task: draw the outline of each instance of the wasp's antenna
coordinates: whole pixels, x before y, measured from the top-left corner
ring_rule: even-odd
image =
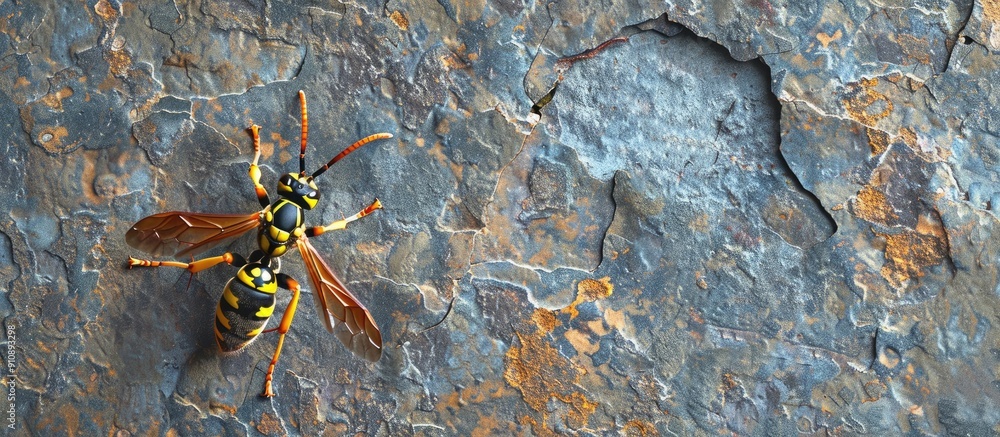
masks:
[[[306,98],[304,92],[300,89],[299,94],[301,109],[301,139],[299,160],[300,168],[300,175],[305,175],[305,154],[307,145],[308,127],[308,119]]]
[[[365,145],[376,140],[393,138],[393,135],[388,133],[378,133],[376,134],[370,135],[357,141],[345,149],[337,155],[326,164],[312,174],[311,178],[316,178],[327,170],[329,169],[329,167],[345,157],[352,152]]]

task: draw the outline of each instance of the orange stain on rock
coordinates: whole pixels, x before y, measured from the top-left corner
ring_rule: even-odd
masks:
[[[264,412],[261,417],[255,428],[264,435],[280,435],[284,433],[284,428],[276,416],[270,413]]]
[[[863,389],[866,396],[860,401],[863,403],[878,401],[883,393],[887,390],[887,386],[881,381],[876,379],[877,380],[872,380],[864,384]]]
[[[75,148],[77,144],[76,142],[67,142],[68,130],[63,126],[53,126],[41,130],[37,140],[48,153],[54,155],[66,152]]]
[[[924,277],[927,268],[942,264],[948,255],[949,249],[947,238],[941,228],[930,223],[918,224],[918,229],[914,231],[907,231],[896,234],[876,234],[885,239],[885,247],[884,254],[886,261],[880,271],[881,275],[896,288],[903,288],[910,279]]]
[[[405,15],[400,12],[400,11],[396,10],[391,13],[389,18],[403,31],[409,31],[409,22]]]
[[[562,355],[545,340],[546,334],[537,331],[530,334],[515,333],[521,346],[512,346],[506,353],[505,360],[504,381],[521,392],[521,397],[527,405],[547,419],[549,415],[547,405],[551,399],[556,399],[568,405],[567,419],[572,427],[577,428],[585,426],[599,404],[590,400],[577,389],[581,373],[586,371]]]
[[[839,40],[843,35],[842,30],[838,29],[831,35],[821,32],[816,35],[817,39],[826,50],[831,42]]]
[[[842,102],[849,115],[855,120],[866,126],[873,126],[879,121],[889,116],[894,109],[893,104],[886,95],[874,89],[879,83],[879,78],[868,78],[847,85]]]
[[[83,156],[83,170],[81,173],[80,186],[84,195],[91,203],[99,204],[105,200],[95,191],[95,182],[97,178],[96,169],[97,161],[99,157],[98,151],[84,151]]]
[[[578,353],[590,356],[599,351],[601,345],[597,342],[591,341],[591,338],[589,334],[576,329],[569,329],[564,335],[565,337]]]
[[[268,157],[272,155],[276,145],[281,151],[279,158],[280,162],[283,164],[287,162],[291,157],[291,153],[287,151],[292,141],[284,139],[278,132],[270,132],[270,138],[273,143],[261,142],[261,149],[263,157]],[[298,155],[297,149],[295,152],[296,156]]]
[[[702,213],[695,217],[692,221],[688,223],[688,228],[693,231],[703,233],[708,233],[710,230],[709,221],[709,217],[706,213]]]
[[[552,311],[540,308],[534,311],[532,315],[532,319],[540,331],[544,333],[550,333],[561,324]]]
[[[118,10],[113,7],[107,0],[100,0],[95,4],[94,9],[95,13],[103,19],[109,21],[117,19],[119,16]]]
[[[629,436],[643,436],[641,437],[659,435],[657,429],[652,424],[636,419],[627,422],[621,428],[622,435]]]
[[[58,112],[62,112],[64,109],[62,104],[63,100],[74,95],[74,90],[70,87],[66,86],[52,93],[51,92],[40,99],[40,102]]]
[[[606,309],[603,314],[604,314],[604,320],[607,324],[610,329],[615,329],[620,331],[624,331],[626,327],[626,323],[625,310],[620,310]]]
[[[610,332],[609,327],[604,321],[600,319],[595,319],[597,320],[592,320],[586,323],[587,328],[594,334],[598,336],[602,336],[607,334]],[[608,318],[607,312],[603,315]]]
[[[124,50],[109,50],[104,54],[105,59],[108,63],[110,71],[114,76],[124,76],[132,66],[132,59],[128,52]]]
[[[581,281],[577,286],[577,295],[575,300],[568,306],[564,310],[568,312],[573,320],[579,313],[576,307],[580,304],[586,302],[591,302],[609,297],[612,295],[614,287],[610,280],[610,277],[605,277],[598,280],[588,278]]]
[[[916,232],[904,232],[896,235],[884,234],[878,234],[886,239],[885,250],[885,256],[886,262],[880,271],[883,277],[896,288],[903,288],[910,279],[923,277],[927,268],[941,264],[948,254],[948,242],[934,235],[923,234]]]
[[[868,142],[872,155],[877,155],[881,154],[887,150],[890,142],[890,137],[888,133],[882,130],[871,128],[865,128],[868,139]]]
[[[471,437],[488,437],[495,434],[497,429],[500,427],[500,421],[497,420],[495,413],[489,416],[482,416],[481,415],[476,427],[471,432]]]
[[[857,217],[870,222],[879,224],[888,225],[889,221],[898,219],[898,215],[896,215],[885,194],[873,186],[869,185],[861,189],[856,196],[853,206],[853,212]]]
[[[521,392],[523,400],[534,410],[547,415],[546,403],[560,392],[565,391],[569,382],[577,380],[576,369],[558,351],[542,339],[540,335],[515,333],[521,346],[512,346],[505,355],[506,367],[503,375],[506,382]]]

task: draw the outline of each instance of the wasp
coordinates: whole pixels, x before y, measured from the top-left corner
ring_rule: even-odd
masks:
[[[129,267],[179,267],[193,273],[224,263],[239,267],[239,271],[226,285],[216,311],[215,337],[222,352],[239,351],[264,332],[278,331],[279,339],[265,378],[263,397],[274,397],[272,386],[273,372],[297,307],[300,291],[298,281],[272,267],[272,262],[293,247],[300,252],[314,289],[312,293],[325,327],[354,353],[371,361],[378,361],[382,350],[381,333],[370,313],[339,279],[309,240],[328,231],[339,230],[383,207],[378,199],[354,215],[323,226],[305,226],[305,212],[314,208],[321,197],[315,180],[337,162],[359,148],[376,140],[393,138],[389,133],[373,134],[356,141],[310,175],[304,171],[308,132],[308,114],[304,91],[299,91],[301,118],[301,135],[298,173],[286,173],[279,178],[277,185],[278,199],[273,202],[261,182],[259,125],[249,127],[253,141],[254,157],[248,172],[262,210],[247,214],[214,214],[174,211],[156,214],[140,219],[125,235],[126,242],[134,248],[155,256],[192,257],[256,229],[258,247],[248,259],[232,253],[185,262],[129,258]],[[284,312],[278,327],[268,330],[264,329],[274,310],[275,294],[278,288],[290,290],[292,297]]]

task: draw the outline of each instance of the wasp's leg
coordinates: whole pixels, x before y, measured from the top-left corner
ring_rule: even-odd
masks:
[[[227,263],[239,267],[246,264],[246,260],[241,256],[227,252],[223,255],[196,260],[188,263],[173,261],[164,261],[137,259],[133,257],[129,257],[129,268],[137,266],[146,267],[176,267],[185,269],[192,273],[198,272],[222,263]]]
[[[279,337],[276,348],[266,374],[264,389],[260,396],[264,397],[273,397],[272,382],[274,369],[279,358],[285,336],[289,329],[295,314],[300,294],[300,286],[294,279],[289,276],[282,273],[277,273],[277,279],[279,287],[289,290],[293,293],[291,299],[286,308],[279,326],[277,328]]]
[[[249,176],[253,184],[259,202],[262,207],[267,207],[270,203],[266,188],[260,183],[261,173],[258,164],[261,153],[260,148],[259,132],[260,126],[256,125],[252,125],[249,129],[251,132],[253,140],[254,154],[254,158],[249,168]]]
[[[370,214],[376,210],[381,209],[382,205],[379,199],[375,199],[374,202],[356,214],[333,222],[329,225],[312,227],[306,229],[305,234],[308,237],[312,237],[323,234],[328,231],[339,230],[345,229],[348,223],[352,222]]]

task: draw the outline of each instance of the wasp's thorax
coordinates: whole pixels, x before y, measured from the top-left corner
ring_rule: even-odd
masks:
[[[277,186],[278,194],[306,210],[310,210],[316,206],[320,197],[320,193],[317,186],[313,180],[313,177],[300,174],[291,173],[287,173],[280,178]]]

